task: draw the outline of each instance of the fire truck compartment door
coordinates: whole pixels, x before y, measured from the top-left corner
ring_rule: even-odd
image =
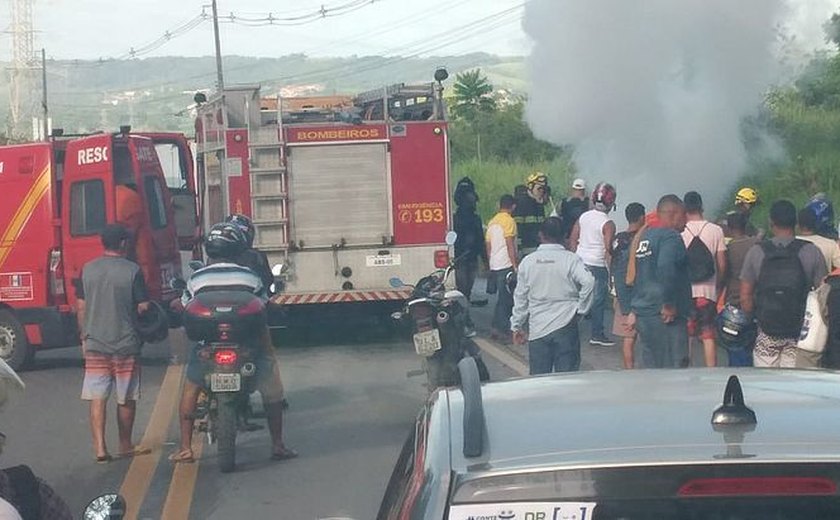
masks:
[[[385,143],[326,145],[295,147],[289,156],[289,170],[292,240],[297,243],[303,242],[304,248],[327,247],[344,242],[347,246],[382,245],[383,238],[392,236],[387,148]]]

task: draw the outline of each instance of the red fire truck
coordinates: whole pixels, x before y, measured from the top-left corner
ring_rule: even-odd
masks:
[[[409,296],[409,290],[390,288],[389,279],[396,277],[412,282],[449,262],[444,237],[450,225],[448,139],[440,84],[397,85],[353,96],[332,96],[297,98],[262,97],[259,86],[234,87],[200,105],[196,125],[198,175],[206,228],[232,212],[252,216],[256,229],[255,246],[268,254],[272,264],[283,263],[289,267],[285,290],[273,300],[291,310],[326,304],[350,304],[376,306],[383,311],[397,306]]]
[[[40,349],[78,345],[78,329],[74,312],[75,290],[72,281],[78,278],[84,264],[102,253],[98,232],[107,224],[117,220],[118,190],[126,188],[140,196],[143,224],[150,232],[155,261],[141,263],[151,297],[164,302],[177,296],[169,287],[170,280],[182,273],[175,224],[178,220],[153,140],[123,128],[119,133],[56,137],[47,142],[0,147],[0,187],[4,202],[0,209],[0,355],[15,368],[20,367]],[[192,226],[183,238],[184,247],[191,248],[195,233],[195,208],[193,203]]]

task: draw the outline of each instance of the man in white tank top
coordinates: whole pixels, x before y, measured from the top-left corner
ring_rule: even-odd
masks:
[[[591,329],[590,345],[613,346],[616,342],[607,336],[604,327],[604,315],[609,288],[609,281],[610,249],[616,230],[615,223],[607,216],[615,208],[616,192],[611,184],[600,182],[593,191],[591,198],[594,208],[582,214],[573,229],[570,239],[570,247],[582,260],[595,279],[594,299],[590,313]]]

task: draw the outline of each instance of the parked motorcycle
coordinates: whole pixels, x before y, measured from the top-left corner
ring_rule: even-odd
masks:
[[[226,285],[217,287],[209,286],[195,292],[183,308],[183,324],[188,338],[198,343],[196,353],[199,360],[205,367],[205,384],[197,405],[195,415],[197,429],[206,434],[208,444],[217,444],[218,466],[221,472],[232,472],[235,467],[235,443],[239,420],[246,420],[250,415],[250,396],[256,389],[257,374],[255,346],[266,325],[266,298],[255,294],[247,287]],[[277,279],[271,292],[281,285],[282,266],[275,266],[273,271]],[[182,280],[175,280],[172,287],[183,292],[188,285]],[[196,272],[193,276],[201,274],[202,267],[196,263],[190,263]]]
[[[456,290],[447,290],[445,285],[458,259],[453,259],[445,269],[438,270],[422,278],[413,286],[408,285],[398,278],[391,278],[390,285],[395,288],[412,287],[412,294],[403,311],[392,314],[393,319],[400,322],[408,322],[412,328],[415,352],[422,357],[429,391],[434,391],[437,387],[458,385],[460,381],[458,362],[466,356],[471,356],[475,359],[482,382],[489,380],[489,373],[480,355],[480,349],[469,336],[474,335],[467,326],[469,303],[464,294]],[[449,232],[446,237],[446,242],[449,246],[453,245],[457,237],[456,232]]]

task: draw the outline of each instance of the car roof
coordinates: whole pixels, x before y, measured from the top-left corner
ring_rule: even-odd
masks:
[[[464,399],[460,388],[445,389],[449,414],[451,469],[462,475],[523,470],[675,464],[728,463],[746,458],[756,462],[840,462],[840,372],[769,369],[719,369],[603,371],[561,374],[509,380],[481,385],[486,428],[482,455],[471,459],[462,456]],[[755,411],[758,423],[749,427],[712,428],[712,412],[721,405],[729,376],[739,377],[746,405]],[[727,457],[734,445],[742,457]]]

